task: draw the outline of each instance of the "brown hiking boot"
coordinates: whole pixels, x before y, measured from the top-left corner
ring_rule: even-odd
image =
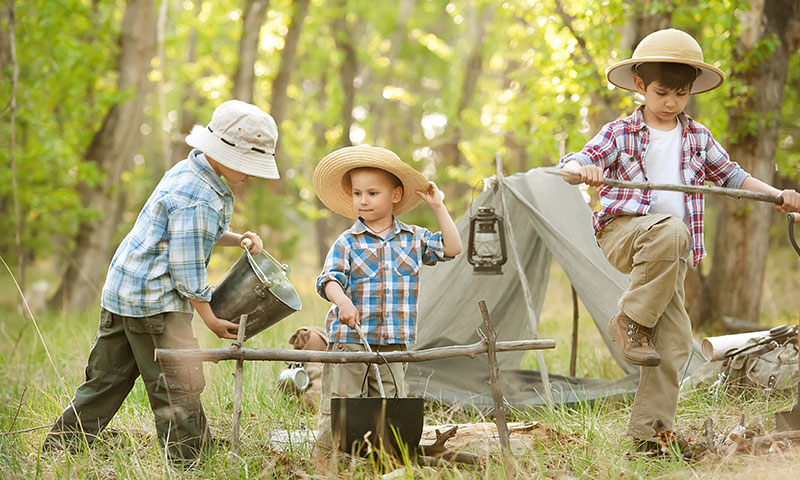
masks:
[[[652,333],[651,329],[638,324],[625,315],[622,311],[610,320],[609,331],[613,340],[619,346],[625,360],[634,365],[647,366],[658,366],[662,358],[652,345],[651,337]]]

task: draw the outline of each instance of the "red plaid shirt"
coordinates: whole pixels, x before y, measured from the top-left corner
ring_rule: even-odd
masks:
[[[650,133],[642,114],[644,106],[640,106],[629,117],[606,124],[596,136],[588,142],[580,152],[567,154],[560,162],[562,166],[570,160],[576,160],[582,165],[594,164],[602,167],[607,178],[627,181],[648,182],[644,161],[649,141]],[[720,186],[739,188],[749,174],[730,158],[726,151],[716,142],[708,129],[683,112],[677,116],[682,126],[682,142],[681,175],[685,185],[702,185],[708,181]],[[602,210],[594,212],[593,225],[596,234],[618,215],[647,215],[650,208],[652,191],[602,185],[599,190]],[[706,256],[703,237],[704,194],[684,194],[688,216],[688,226],[691,233],[694,265]]]

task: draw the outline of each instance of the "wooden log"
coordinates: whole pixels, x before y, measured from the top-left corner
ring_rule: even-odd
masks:
[[[787,441],[800,442],[800,430],[794,430],[792,431],[788,431],[775,433],[754,438],[752,442],[752,453],[756,454],[761,452],[763,450],[768,450],[771,445],[776,442],[785,442]]]
[[[486,332],[482,335],[485,343],[487,344],[487,352],[489,368],[489,383],[494,406],[494,413],[503,460],[504,469],[506,474],[506,478],[515,478],[514,471],[513,460],[511,455],[509,433],[504,404],[504,400],[499,381],[499,367],[496,360],[496,340],[497,336],[496,332],[492,326],[487,307],[483,299],[478,302]]]
[[[419,447],[422,455],[430,457],[436,457],[447,451],[445,444],[446,441],[454,436],[458,430],[458,426],[456,425],[442,432],[436,428],[435,432],[436,438],[433,444],[429,445],[420,445]]]
[[[578,343],[579,312],[577,293],[573,285],[571,286],[573,306],[573,320],[572,339],[570,355],[570,363],[569,372],[572,377],[576,376],[577,353]]]
[[[270,361],[335,363],[383,363],[383,357],[388,363],[401,362],[418,362],[463,356],[473,358],[477,355],[487,353],[487,346],[483,341],[468,345],[457,345],[414,351],[404,351],[386,352],[381,354],[364,352],[339,352],[272,349],[227,348],[207,349],[155,349],[156,360],[163,362],[198,361],[217,362],[225,360]],[[496,343],[496,352],[502,352],[547,349],[555,349],[555,341],[551,339],[540,339],[538,340],[505,341]]]
[[[244,359],[237,359],[235,374],[234,403],[232,422],[232,455],[239,457],[240,441],[239,435],[243,396],[243,367]],[[233,345],[240,350],[245,340],[245,332],[248,315],[243,313],[240,317],[238,333],[237,334],[237,340]]]
[[[605,178],[601,181],[604,185],[634,189],[653,190],[675,191],[693,194],[715,194],[727,196],[736,199],[744,198],[754,200],[772,203],[779,205],[783,205],[783,198],[775,195],[741,189],[737,189],[705,185],[694,185],[664,184],[649,182],[641,182],[625,181]],[[563,171],[559,168],[545,169],[546,173],[563,176],[569,178],[580,177],[570,172]]]

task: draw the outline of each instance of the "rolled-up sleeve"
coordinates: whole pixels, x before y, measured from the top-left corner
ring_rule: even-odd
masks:
[[[445,256],[444,247],[442,232],[433,233],[424,228],[419,228],[419,232],[422,248],[422,262],[426,265],[434,265],[440,261],[447,261],[455,258]]]
[[[708,141],[705,148],[706,154],[705,174],[707,179],[717,185],[732,188],[740,188],[745,179],[750,175],[735,162],[731,160],[728,154],[725,150],[713,137],[705,128],[703,132],[708,134]]]
[[[350,286],[348,281],[350,269],[349,254],[346,242],[340,237],[331,247],[327,255],[323,269],[316,281],[316,289],[318,294],[325,300],[330,301],[325,294],[325,285],[330,281],[334,281],[341,285],[342,289],[345,290]]]
[[[207,204],[199,203],[188,207],[178,208],[170,213],[168,222],[169,236],[169,269],[174,287],[181,295],[187,298],[206,302],[210,301],[212,291],[207,282],[206,264],[216,240],[215,235],[219,227],[219,214]]]
[[[587,142],[581,151],[567,154],[558,162],[561,167],[571,160],[575,160],[581,165],[597,165],[605,169],[609,167],[617,158],[618,149],[616,144],[614,130],[614,123],[609,123],[604,126],[596,136]]]

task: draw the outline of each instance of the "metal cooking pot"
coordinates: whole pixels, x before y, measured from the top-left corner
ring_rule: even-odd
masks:
[[[424,419],[424,398],[393,398],[371,397],[341,398],[331,398],[331,426],[335,442],[342,451],[357,455],[365,455],[367,442],[398,454],[400,450],[397,439],[404,444],[403,449],[412,451],[418,447],[422,434]],[[364,438],[368,432],[372,432],[368,438]]]
[[[217,317],[238,323],[241,314],[247,314],[246,338],[250,338],[286,317],[302,308],[300,298],[285,274],[288,270],[287,266],[281,264],[264,250],[258,254],[252,256],[246,248],[244,253],[239,259],[225,274],[213,291],[210,306]]]

